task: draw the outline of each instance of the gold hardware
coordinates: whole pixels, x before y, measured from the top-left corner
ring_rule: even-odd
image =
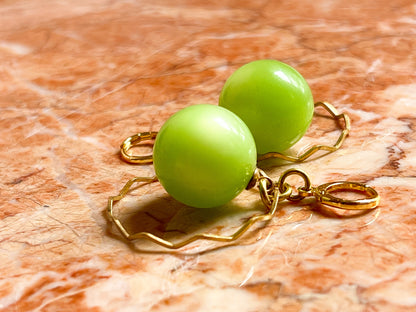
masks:
[[[316,188],[312,189],[312,193],[320,203],[333,207],[342,209],[353,210],[361,210],[372,209],[378,206],[380,199],[379,195],[373,188],[361,183],[345,181],[336,182],[328,183],[321,185]],[[365,193],[365,194],[371,196],[368,198],[359,199],[353,200],[349,200],[337,197],[330,193],[334,191],[345,191]]]
[[[276,187],[280,189],[285,188],[287,183],[285,183],[286,178],[292,175],[298,175],[305,181],[305,186],[297,188],[298,195],[291,194],[286,198],[291,201],[298,201],[313,195],[318,203],[336,208],[348,210],[367,210],[376,208],[378,206],[380,199],[379,195],[376,190],[369,186],[358,182],[344,181],[329,182],[316,187],[312,187],[309,178],[306,173],[298,169],[289,169],[283,173],[277,183]],[[363,194],[369,197],[351,200],[340,197],[331,194],[331,192],[343,191]]]
[[[136,164],[147,164],[152,163],[152,154],[140,156],[138,155],[132,155],[127,152],[132,148],[139,146],[140,142],[153,140],[157,137],[157,132],[142,132],[129,137],[123,141],[120,147],[121,156],[123,160],[129,163]]]
[[[114,204],[126,196],[134,184],[139,183],[150,183],[158,181],[156,177],[149,178],[137,177],[127,182],[118,195],[110,197],[108,201],[107,212],[108,216],[123,236],[129,240],[133,240],[143,238],[170,249],[178,249],[198,240],[209,240],[223,242],[231,242],[236,240],[248,230],[255,223],[261,221],[265,222],[270,220],[274,215],[278,208],[278,203],[284,200],[297,201],[301,200],[309,196],[314,196],[319,203],[325,205],[337,208],[352,210],[367,210],[376,208],[380,199],[377,191],[367,185],[355,182],[346,182],[346,181],[326,183],[317,187],[312,187],[309,178],[306,173],[298,169],[289,169],[282,174],[276,183],[261,170],[257,168],[253,176],[254,183],[258,185],[260,196],[266,208],[265,214],[255,215],[246,220],[232,235],[218,235],[207,233],[202,233],[194,235],[182,241],[175,243],[171,242],[149,232],[142,232],[131,234],[125,228],[120,220],[114,213]],[[330,192],[344,191],[364,193],[368,197],[363,199],[351,200],[333,196]],[[292,195],[292,188],[286,181],[287,177],[298,174],[304,181],[305,186],[297,188],[298,195]]]
[[[258,162],[271,158],[277,158],[292,162],[301,162],[312,156],[314,154],[319,151],[326,151],[330,153],[339,149],[348,135],[350,130],[350,119],[345,113],[339,114],[335,107],[329,103],[325,102],[318,102],[314,104],[315,107],[323,107],[336,122],[341,131],[340,135],[335,144],[331,146],[323,145],[315,145],[311,147],[305,152],[299,156],[296,157],[282,154],[277,152],[272,152],[260,155],[257,157]],[[152,163],[152,154],[141,156],[128,154],[128,152],[131,148],[139,146],[141,142],[153,140],[157,137],[157,132],[142,132],[129,137],[121,144],[120,149],[121,155],[123,160],[129,163],[138,164],[147,164]],[[340,121],[343,120],[343,123]]]
[[[287,180],[285,179],[291,175],[297,175],[299,176],[303,179],[305,184],[303,188],[298,188],[298,194],[296,195],[291,194],[288,198],[289,200],[294,201],[300,200],[304,198],[305,196],[300,192],[303,190],[309,190],[311,187],[311,183],[309,178],[306,173],[298,169],[289,169],[284,172],[280,177],[278,183],[277,181],[277,186],[280,190],[284,187],[286,183],[283,181]]]
[[[351,128],[350,123],[350,119],[348,115],[344,113],[340,114],[338,112],[334,106],[327,102],[318,102],[314,104],[315,108],[320,106],[324,108],[331,116],[336,122],[341,131],[340,135],[334,145],[330,146],[326,145],[314,145],[302,154],[299,156],[291,156],[276,152],[272,152],[260,155],[258,155],[258,162],[271,158],[277,158],[292,162],[300,162],[304,161],[310,157],[314,154],[319,151],[326,151],[330,153],[335,151],[339,149],[345,140],[348,135]],[[339,121],[343,120],[345,122],[343,124]]]
[[[128,192],[135,183],[146,182],[153,182],[157,180],[156,178],[149,178],[137,177],[127,182],[126,184],[117,196],[113,196],[109,198],[107,209],[107,213],[111,221],[115,224],[117,228],[124,237],[129,240],[135,240],[141,238],[146,239],[166,248],[173,249],[178,249],[198,240],[208,240],[224,242],[231,242],[237,240],[242,235],[255,223],[262,221],[269,221],[275,213],[277,209],[280,194],[278,190],[274,190],[270,204],[266,205],[267,210],[265,214],[257,215],[252,216],[246,221],[231,235],[218,235],[207,233],[203,233],[197,234],[177,243],[173,243],[149,232],[141,232],[130,234],[115,214],[113,209],[114,203],[122,199]],[[290,188],[286,191],[289,192]]]

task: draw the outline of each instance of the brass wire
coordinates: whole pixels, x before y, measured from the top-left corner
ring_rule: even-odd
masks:
[[[120,220],[114,213],[114,204],[124,198],[135,183],[149,183],[156,182],[157,178],[136,177],[127,182],[118,195],[110,197],[108,201],[107,214],[110,219],[116,226],[120,233],[128,240],[135,240],[141,238],[146,239],[166,248],[173,249],[178,249],[199,240],[207,240],[223,242],[231,242],[236,240],[244,234],[250,228],[256,223],[261,221],[266,222],[272,219],[278,208],[278,203],[284,200],[297,201],[301,200],[308,196],[314,196],[318,203],[336,208],[351,210],[363,210],[374,209],[379,203],[380,198],[376,190],[364,184],[353,182],[344,181],[327,183],[317,187],[311,187],[309,178],[306,173],[298,169],[290,169],[284,172],[276,183],[262,171],[257,168],[254,177],[259,189],[260,196],[266,208],[265,213],[253,216],[248,219],[231,235],[219,235],[208,233],[200,233],[192,236],[186,239],[175,243],[148,232],[129,233]],[[332,195],[330,191],[337,191],[340,190],[365,193],[368,197],[363,199],[351,200],[341,198]],[[291,175],[297,175],[303,178],[305,182],[305,186],[298,188],[298,196],[292,196],[292,187],[284,181]]]
[[[276,152],[272,152],[260,155],[258,155],[257,160],[259,162],[267,159],[274,158],[282,159],[291,162],[300,162],[304,161],[319,151],[326,151],[330,153],[339,149],[348,135],[351,127],[350,124],[350,119],[348,115],[344,113],[340,114],[333,105],[327,102],[316,102],[314,105],[315,108],[320,107],[324,108],[336,122],[341,131],[340,135],[334,145],[314,145],[299,156],[291,156]],[[134,164],[148,164],[153,162],[152,154],[139,156],[130,154],[129,150],[134,147],[138,147],[143,141],[147,141],[154,140],[158,133],[153,131],[151,132],[144,132],[133,135],[124,140],[120,147],[121,158],[125,161]]]
[[[257,158],[258,162],[268,159],[272,158],[276,158],[285,160],[291,162],[300,162],[304,161],[319,151],[326,151],[330,153],[335,151],[339,149],[345,140],[349,133],[351,128],[349,116],[345,113],[339,114],[335,107],[331,104],[327,102],[317,102],[313,105],[316,107],[323,107],[330,115],[336,122],[341,131],[340,135],[334,145],[331,146],[327,145],[314,145],[307,150],[299,156],[291,156],[276,152],[271,152],[260,155],[259,154]],[[343,124],[339,121],[343,120],[345,122]]]

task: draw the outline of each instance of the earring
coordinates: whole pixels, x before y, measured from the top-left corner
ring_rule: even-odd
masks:
[[[205,239],[228,242],[237,239],[256,222],[270,220],[282,200],[298,201],[312,195],[319,204],[341,209],[366,210],[375,208],[379,202],[379,196],[373,188],[357,182],[332,182],[313,188],[306,173],[297,169],[289,169],[275,182],[256,166],[256,162],[271,158],[279,158],[287,161],[298,162],[304,161],[318,151],[332,152],[340,148],[350,130],[350,120],[346,114],[339,114],[333,106],[325,102],[319,102],[314,105],[310,89],[303,77],[295,70],[286,64],[271,60],[260,60],[245,65],[232,74],[225,84],[220,96],[220,106],[205,104],[193,105],[179,111],[169,118],[158,132],[145,132],[134,135],[126,139],[120,147],[122,157],[126,162],[142,164],[154,162],[156,176],[151,178],[136,178],[129,181],[117,196],[110,197],[107,210],[108,215],[125,238],[130,239],[145,238],[165,247],[174,249],[182,247],[198,239]],[[261,199],[265,206],[265,213],[251,217],[232,235],[227,236],[205,233],[195,235],[179,243],[173,243],[148,232],[129,233],[113,211],[114,204],[123,198],[135,183],[150,183],[158,180],[171,197],[186,205],[197,208],[210,208],[224,205],[246,189],[258,186]],[[304,134],[311,123],[314,107],[324,107],[342,130],[339,137],[333,146],[315,145],[297,157],[285,155],[284,151],[298,141]],[[130,154],[129,150],[149,140],[155,140],[152,155],[139,156]],[[359,200],[349,200],[338,197],[332,194],[340,190],[363,193],[366,197]],[[297,189],[286,183],[286,178],[291,175],[299,175],[304,181],[306,185]]]

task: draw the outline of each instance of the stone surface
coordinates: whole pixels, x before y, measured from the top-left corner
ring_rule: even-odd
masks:
[[[381,1],[296,1],[104,1],[90,0],[60,1],[0,1],[0,166],[2,173],[0,196],[0,311],[397,311],[414,311],[416,307],[416,134],[416,5],[411,0]],[[354,217],[342,217],[320,210],[310,201],[282,205],[276,217],[269,224],[260,224],[235,243],[197,242],[178,251],[168,252],[147,242],[127,243],[105,218],[107,197],[117,194],[127,180],[135,176],[153,176],[153,166],[134,166],[123,163],[117,149],[124,138],[137,132],[157,130],[171,114],[193,103],[217,103],[224,80],[237,68],[251,60],[273,58],[292,65],[308,80],[316,101],[327,100],[352,118],[352,131],[343,148],[335,153],[302,164],[264,167],[273,180],[285,169],[298,166],[308,172],[314,185],[333,180],[354,180],[374,185],[382,197],[379,209]],[[246,191],[223,209],[202,212],[187,208],[173,201],[156,183],[138,188],[119,205],[127,226],[134,230],[150,230],[173,239],[180,239],[183,235],[208,230],[215,233],[229,232],[249,215],[263,209],[256,190]],[[339,134],[330,120],[317,116],[307,135],[293,150],[298,151],[307,144],[333,142]]]

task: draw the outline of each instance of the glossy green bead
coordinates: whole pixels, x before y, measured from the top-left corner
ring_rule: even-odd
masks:
[[[215,105],[199,104],[182,109],[167,120],[160,130],[156,138],[153,151],[153,161],[157,177],[164,188],[173,198],[189,206],[200,208],[208,208],[223,205],[238,195],[248,184],[255,170],[257,154],[254,139],[248,128],[240,118],[226,109]]]
[[[305,79],[293,68],[281,62],[273,60],[259,60],[247,64],[241,67],[232,74],[226,82],[220,96],[219,105],[233,111],[247,124],[255,139],[258,153],[263,154],[269,152],[282,152],[292,146],[303,136],[310,124],[313,116],[314,105],[311,91]]]

